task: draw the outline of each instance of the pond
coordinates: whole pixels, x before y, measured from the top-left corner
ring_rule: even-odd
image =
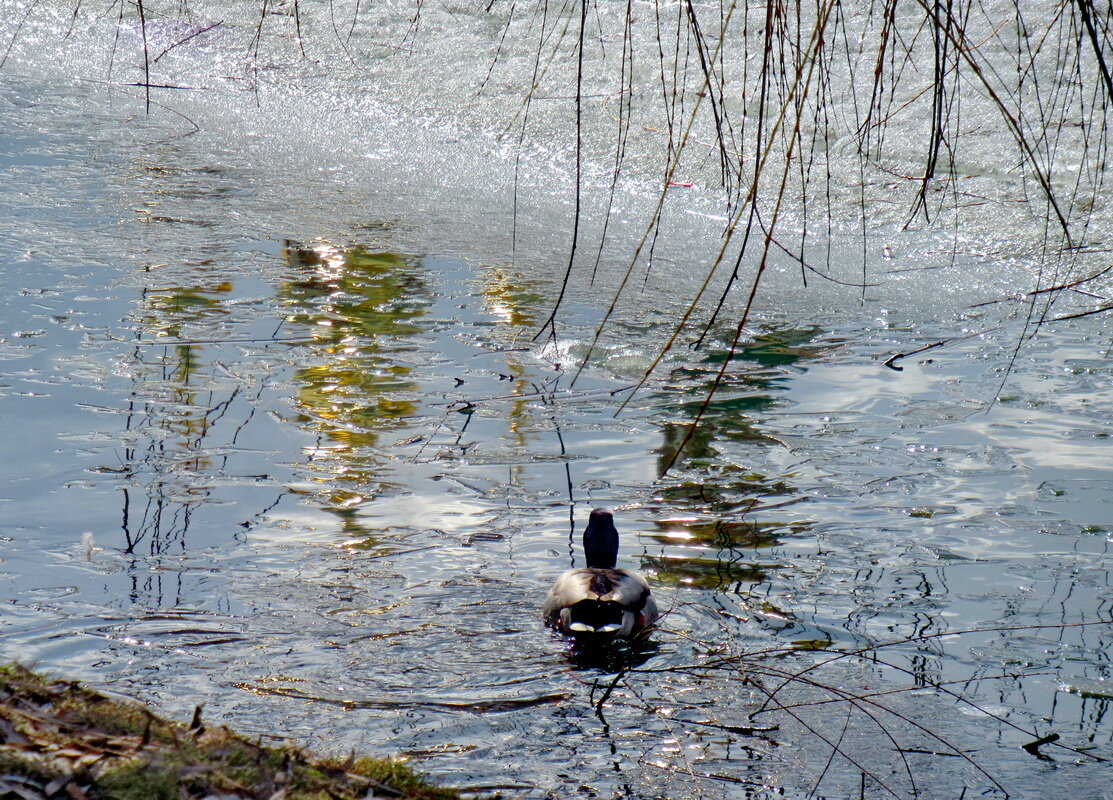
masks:
[[[579,371],[624,260],[603,258],[599,286],[573,281],[555,337],[537,336],[561,289],[566,241],[544,213],[565,214],[563,202],[523,190],[514,258],[506,252],[514,199],[502,183],[475,181],[476,145],[461,142],[453,180],[438,184],[435,163],[320,160],[333,139],[291,140],[270,111],[268,133],[212,121],[190,137],[172,115],[142,117],[138,101],[36,74],[27,54],[0,74],[4,291],[0,296],[0,399],[5,457],[0,505],[0,627],[5,657],[152,703],[182,718],[203,702],[205,718],[260,737],[287,737],[332,753],[405,754],[440,781],[513,797],[1107,797],[1112,773],[1113,457],[1107,323],[1101,314],[1046,327],[1031,339],[995,268],[910,275],[895,291],[814,287],[804,300],[793,270],[782,271],[734,353],[730,323],[712,328],[702,348],[675,347],[645,387],[634,388],[667,339],[695,273],[673,253],[643,277]],[[591,508],[611,507],[623,537],[620,561],[647,574],[666,617],[644,648],[602,652],[574,649],[542,626],[538,609],[551,579],[581,559],[579,536]],[[687,436],[724,361],[725,379]]]

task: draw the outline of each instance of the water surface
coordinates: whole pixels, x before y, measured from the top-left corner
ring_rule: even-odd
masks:
[[[1101,315],[1049,327],[1029,341],[1011,302],[939,318],[925,289],[771,296],[733,356],[726,380],[672,472],[661,476],[724,360],[731,331],[715,329],[702,349],[678,348],[640,392],[631,390],[665,338],[680,301],[666,279],[645,281],[573,384],[573,372],[601,315],[603,288],[575,284],[556,340],[533,338],[559,290],[561,241],[521,243],[518,260],[485,245],[510,212],[426,183],[411,186],[390,168],[365,173],[305,168],[320,152],[258,158],[250,134],[178,136],[180,120],[127,116],[137,108],[23,73],[4,72],[0,409],[5,420],[0,560],[4,655],[186,714],[203,701],[206,717],[259,736],[284,735],[329,751],[411,755],[439,780],[526,797],[821,797],[1103,796],[1113,755],[1110,721],[1110,377]],[[624,535],[621,560],[647,573],[669,615],[644,651],[605,655],[576,652],[541,627],[537,609],[550,579],[578,559],[578,532],[592,506],[613,507]],[[984,275],[947,290],[980,301],[1002,297]],[[884,366],[887,359],[962,331],[988,332]],[[1033,754],[1020,746],[1054,732],[1060,740]]]

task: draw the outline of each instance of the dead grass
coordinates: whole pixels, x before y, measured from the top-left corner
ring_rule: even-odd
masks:
[[[380,797],[413,800],[450,800],[460,796],[456,791],[432,786],[404,765],[392,760],[353,757],[345,761],[314,757],[292,747],[273,748],[255,744],[223,727],[207,729],[197,712],[189,726],[163,720],[140,703],[117,701],[71,682],[46,679],[18,665],[0,666],[0,797],[36,800],[58,797],[73,800],[184,800],[215,796],[273,800],[351,800]]]

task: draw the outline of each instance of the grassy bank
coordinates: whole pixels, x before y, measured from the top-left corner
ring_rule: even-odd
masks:
[[[207,728],[197,713],[189,725],[165,721],[138,702],[120,702],[70,682],[46,679],[17,665],[0,666],[0,797],[27,800],[185,800],[215,796],[269,800],[350,800],[381,797],[420,800],[448,800],[461,796],[455,791],[431,786],[406,767],[394,761],[370,758],[332,759],[314,757],[296,749],[259,746],[223,727]]]

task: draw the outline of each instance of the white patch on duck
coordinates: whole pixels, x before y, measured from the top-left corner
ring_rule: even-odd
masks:
[[[616,568],[618,548],[618,535],[611,512],[605,509],[596,509],[591,512],[583,540],[587,567],[568,570],[553,583],[544,605],[545,622],[565,634],[604,634],[617,637],[635,635],[653,624],[658,615],[656,603],[644,578],[635,571]]]

